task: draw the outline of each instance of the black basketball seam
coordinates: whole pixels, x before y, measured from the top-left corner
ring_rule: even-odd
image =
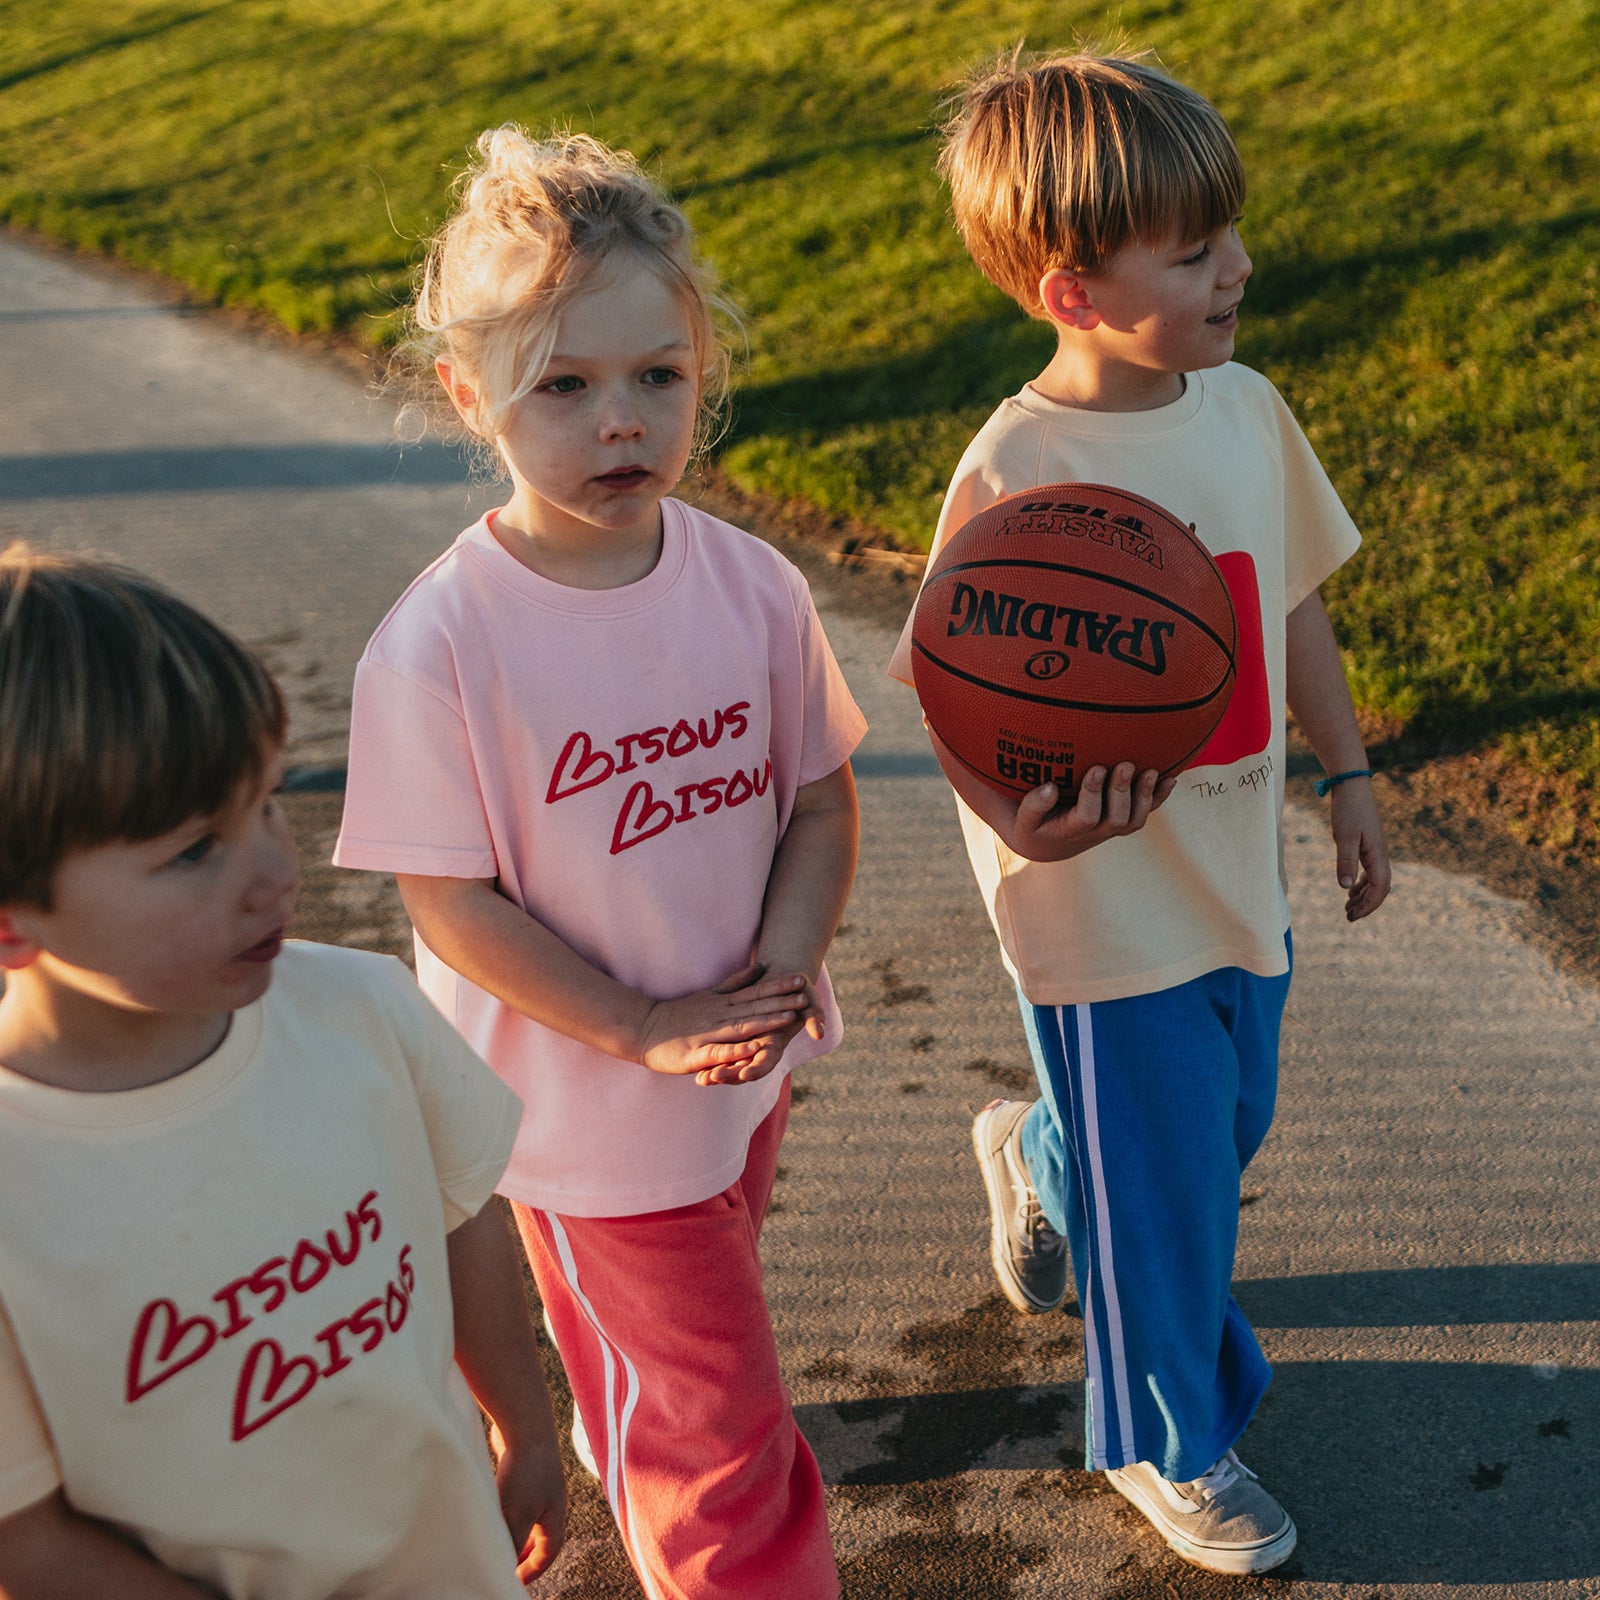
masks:
[[[1185,618],[1210,637],[1231,661],[1237,650],[1237,616],[1225,584],[1222,588],[1235,622],[1235,643],[1231,646],[1206,622],[1167,596],[1105,573],[1060,562],[997,557],[953,564],[941,568],[931,576],[924,588],[924,593],[947,576],[972,569],[1019,568],[1068,573],[1101,582],[1139,596]]]
[[[959,764],[978,779],[991,787],[1002,786],[1010,793],[1025,794],[1031,791],[1026,788],[1011,784],[1001,776],[982,770],[947,742],[945,747]],[[1158,780],[1181,773],[1191,759],[1214,737],[1227,710],[1224,706],[1224,711],[1202,739],[1195,744],[1187,753],[1158,774]],[[1074,800],[1081,785],[1074,784],[1065,790]]]
[[[946,743],[946,747],[959,763],[981,781],[991,787],[1002,785],[1011,793],[1024,795],[1030,791],[1028,789],[1015,787],[996,774],[984,772]]]
[[[1231,682],[1234,670],[1230,662],[1229,672],[1218,686],[1201,698],[1187,701],[1135,706],[1099,701],[1068,700],[1010,688],[964,671],[935,655],[918,641],[913,640],[912,649],[937,668],[969,684],[1006,697],[1060,709],[1132,715],[1157,715],[1199,709],[1209,704],[1227,683]]]
[[[1225,704],[1222,711],[1206,734],[1176,763],[1167,769],[1168,774],[1182,771],[1187,764],[1215,735],[1226,715],[1227,705]],[[1231,668],[1225,684],[1231,694],[1231,690],[1236,680],[1236,672]]]

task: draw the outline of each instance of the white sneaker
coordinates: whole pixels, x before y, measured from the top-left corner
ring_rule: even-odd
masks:
[[[1196,1480],[1174,1483],[1163,1479],[1152,1464],[1144,1461],[1106,1472],[1111,1485],[1141,1511],[1180,1557],[1206,1570],[1229,1574],[1249,1574],[1267,1571],[1284,1562],[1295,1549],[1298,1533],[1290,1516],[1230,1450]]]
[[[1021,1312],[1032,1315],[1056,1311],[1066,1298],[1069,1274],[1068,1243],[1046,1220],[1022,1155],[1020,1134],[1034,1103],[996,1100],[984,1107],[973,1120],[972,1138],[988,1198],[991,1222],[991,1261],[1000,1287],[1011,1304]]]

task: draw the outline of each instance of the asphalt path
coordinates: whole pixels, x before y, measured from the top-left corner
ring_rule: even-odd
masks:
[[[995,1094],[1028,1094],[1031,1073],[1013,1004],[911,696],[881,676],[892,637],[882,608],[812,551],[799,550],[845,672],[873,726],[856,762],[863,814],[862,871],[831,961],[848,1026],[846,1045],[802,1075],[765,1248],[769,1294],[800,1421],[823,1463],[840,1561],[852,1600],[1079,1596],[1107,1600],[1271,1593],[1306,1600],[1600,1597],[1600,992],[1562,975],[1524,939],[1525,910],[1467,878],[1400,861],[1391,902],[1367,924],[1343,923],[1323,813],[1297,778],[1284,834],[1298,954],[1277,1122],[1243,1186],[1237,1291],[1277,1374],[1240,1452],[1296,1514],[1302,1543],[1291,1563],[1267,1580],[1212,1579],[1177,1561],[1081,1462],[1082,1344],[1075,1312],[1024,1320],[999,1299],[986,1264],[986,1213],[968,1139],[971,1114]],[[371,399],[349,365],[184,306],[161,286],[0,235],[0,539],[108,552],[167,579],[264,651],[283,678],[292,704],[293,810],[309,869],[301,932],[400,949],[405,929],[388,880],[327,868],[353,667],[367,634],[405,584],[488,501],[446,449],[395,446],[392,405]],[[579,1483],[570,1550],[537,1592],[565,1596],[636,1596],[594,1491]]]

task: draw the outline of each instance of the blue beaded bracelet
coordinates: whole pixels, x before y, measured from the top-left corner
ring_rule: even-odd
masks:
[[[1326,796],[1332,789],[1349,780],[1359,778],[1371,778],[1375,775],[1373,769],[1352,769],[1317,780],[1314,786],[1316,795],[1320,798]]]

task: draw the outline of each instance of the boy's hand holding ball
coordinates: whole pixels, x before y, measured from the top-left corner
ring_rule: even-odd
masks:
[[[1085,775],[1072,806],[1065,806],[1055,783],[1046,783],[1017,799],[977,780],[929,725],[927,732],[944,771],[959,795],[1016,855],[1039,862],[1067,860],[1109,839],[1138,832],[1175,789],[1176,775],[1162,779],[1151,769],[1137,775],[1132,763],[1120,763],[1109,771],[1103,767],[1092,767]]]

